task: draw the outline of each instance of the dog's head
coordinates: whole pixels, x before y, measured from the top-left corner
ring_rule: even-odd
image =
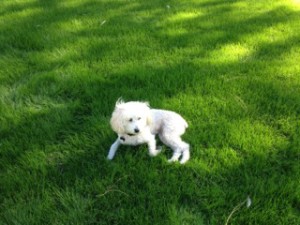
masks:
[[[138,134],[142,132],[151,122],[151,117],[149,105],[147,102],[138,102],[134,101],[130,102],[126,102],[126,103],[119,99],[116,103],[115,108],[110,121],[111,126],[114,131],[119,134],[127,134],[131,136],[137,135]]]

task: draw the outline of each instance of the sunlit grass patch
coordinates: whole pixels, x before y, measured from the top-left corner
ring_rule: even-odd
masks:
[[[216,62],[223,63],[230,63],[241,62],[251,56],[251,52],[252,53],[250,48],[239,43],[235,44],[230,44],[223,46],[215,51],[213,51],[211,57],[213,57],[214,58]]]
[[[299,11],[300,7],[300,1],[298,0],[289,0],[292,2],[292,6],[298,9]]]
[[[82,0],[62,1],[55,0],[39,1],[34,0],[14,1],[5,0],[0,3],[0,224],[224,224],[229,217],[229,224],[299,224],[299,151],[300,75],[299,8],[296,0],[230,1],[211,0],[191,1],[186,0],[174,1],[109,0],[101,1]],[[191,159],[185,166],[166,163],[172,152],[166,145],[158,157],[150,158],[147,154],[147,146],[123,146],[111,163],[106,160],[107,151],[116,137],[108,123],[115,101],[120,97],[129,100],[149,101],[152,107],[177,111],[189,122],[189,128],[182,138],[191,144]],[[244,206],[231,216],[233,209],[250,197],[251,207]]]
[[[201,16],[201,13],[200,13],[196,11],[197,12],[182,12],[176,13],[172,15],[170,15],[167,19],[169,22],[174,23],[178,22],[180,23],[185,21],[186,20],[196,19],[197,17]]]

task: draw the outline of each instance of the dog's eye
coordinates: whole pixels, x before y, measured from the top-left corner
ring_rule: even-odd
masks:
[[[132,122],[134,120],[131,118],[130,117],[129,122]]]

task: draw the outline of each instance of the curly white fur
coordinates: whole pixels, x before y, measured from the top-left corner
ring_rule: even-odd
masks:
[[[121,144],[128,145],[137,145],[147,143],[150,156],[155,156],[159,154],[161,150],[156,148],[155,134],[157,134],[162,142],[173,150],[173,155],[169,160],[169,162],[178,161],[181,156],[180,164],[184,164],[189,160],[190,156],[189,145],[181,139],[181,135],[183,135],[188,125],[186,121],[178,114],[171,111],[155,109],[150,109],[149,104],[145,102],[140,102],[134,101],[125,103],[121,100],[118,100],[110,121],[112,129],[118,134],[117,140],[112,144],[107,157],[110,161],[113,159],[118,148]]]

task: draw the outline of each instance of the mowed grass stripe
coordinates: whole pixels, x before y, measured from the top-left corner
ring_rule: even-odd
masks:
[[[234,208],[249,196],[253,202],[249,208],[244,205],[230,217],[229,224],[299,224],[300,193],[299,189],[300,105],[299,79],[300,39],[300,5],[296,0],[230,1],[211,0],[189,1],[96,0],[46,1],[31,0],[13,1],[5,0],[0,2],[0,224],[221,224],[225,224]],[[121,96],[126,100],[147,100],[152,107],[174,110],[181,114],[189,123],[189,128],[183,138],[191,144],[191,160],[184,166],[166,163],[172,151],[164,146],[162,154],[154,158],[148,157],[146,146],[123,146],[111,163],[106,160],[107,151],[116,137],[109,125],[109,119],[116,100]]]

